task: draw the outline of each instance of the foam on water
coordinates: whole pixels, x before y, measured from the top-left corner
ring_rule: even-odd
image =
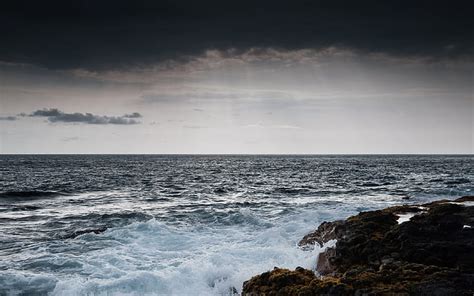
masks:
[[[293,268],[300,266],[307,268],[314,268],[316,255],[319,251],[318,247],[309,253],[296,247],[297,241],[312,227],[307,218],[313,217],[313,224],[317,219],[316,213],[302,213],[283,219],[276,224],[270,225],[264,221],[257,221],[249,210],[241,210],[248,219],[248,224],[236,226],[209,228],[201,226],[172,227],[153,219],[109,230],[99,235],[86,234],[74,239],[73,244],[83,245],[94,244],[104,246],[99,249],[79,254],[68,254],[64,252],[47,255],[40,260],[45,253],[41,252],[29,260],[36,262],[36,269],[46,273],[53,271],[60,266],[62,272],[55,277],[29,274],[11,274],[11,283],[42,286],[45,290],[54,286],[53,295],[161,295],[165,294],[180,295],[229,295],[233,288],[240,292],[243,281],[254,275],[271,269],[275,266]],[[63,274],[67,264],[70,268],[68,274]]]

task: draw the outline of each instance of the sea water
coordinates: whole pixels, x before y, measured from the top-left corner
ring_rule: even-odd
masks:
[[[322,222],[345,218],[362,211],[407,203],[421,203],[443,198],[450,199],[471,194],[474,187],[474,156],[383,155],[365,156],[247,156],[225,155],[192,156],[180,155],[0,155],[0,295],[231,295],[241,292],[243,282],[252,276],[278,267],[293,268],[297,267],[314,268],[319,246],[308,252],[297,248],[298,241]]]

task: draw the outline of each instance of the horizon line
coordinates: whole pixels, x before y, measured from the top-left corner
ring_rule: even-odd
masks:
[[[110,155],[122,156],[132,155],[169,156],[372,156],[382,155],[403,156],[423,156],[474,156],[474,152],[470,153],[0,153],[0,156],[25,155],[29,155],[33,156],[36,155],[40,156],[53,155]]]

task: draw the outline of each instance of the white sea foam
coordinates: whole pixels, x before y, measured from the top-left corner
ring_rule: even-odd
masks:
[[[319,200],[320,206],[310,207],[314,203],[309,199],[303,199],[303,203],[308,210],[300,210],[292,214],[281,215],[274,211],[282,211],[287,206],[284,200],[281,207],[273,205],[270,212],[260,209],[243,207],[236,213],[229,215],[229,223],[185,224],[169,224],[153,219],[142,222],[135,222],[125,226],[112,228],[100,234],[89,233],[67,241],[58,241],[29,252],[27,257],[20,257],[22,263],[31,261],[30,268],[37,269],[39,273],[26,273],[18,272],[3,276],[3,283],[14,296],[14,291],[20,291],[22,286],[29,285],[45,291],[52,291],[50,295],[229,295],[234,288],[240,293],[244,281],[255,275],[272,269],[276,266],[293,269],[299,266],[311,269],[315,268],[317,255],[322,249],[335,244],[332,241],[321,248],[317,246],[311,251],[304,251],[297,247],[297,243],[305,234],[314,229],[323,221],[343,218],[356,213],[355,209],[362,210],[384,207],[392,202],[381,196],[365,203],[365,208],[354,207],[361,202],[362,198],[355,197],[351,200],[337,197],[327,201]]]
[[[271,269],[275,266],[295,269],[297,265],[314,270],[319,247],[310,252],[296,248],[297,241],[308,231],[312,229],[308,221],[310,213],[302,213],[284,219],[273,225],[263,228],[257,229],[251,225],[209,228],[200,226],[172,227],[153,219],[146,222],[134,223],[128,226],[109,230],[99,235],[87,234],[75,239],[75,243],[88,244],[94,242],[98,244],[105,243],[110,246],[76,255],[61,253],[61,258],[48,256],[42,264],[62,264],[66,261],[74,262],[72,270],[66,275],[59,273],[55,279],[50,277],[44,280],[49,286],[56,284],[51,295],[228,295],[233,287],[240,292],[244,281],[252,276]],[[253,218],[250,210],[242,210],[248,217]],[[30,274],[25,276],[37,281],[38,277]],[[313,212],[313,220],[317,218]]]
[[[474,206],[474,201],[465,201],[461,202],[450,202],[453,204],[461,205],[463,206],[470,207]]]
[[[402,224],[402,223],[410,221],[412,217],[413,217],[418,213],[409,212],[411,213],[401,213],[396,215],[400,218],[397,219],[398,224]]]

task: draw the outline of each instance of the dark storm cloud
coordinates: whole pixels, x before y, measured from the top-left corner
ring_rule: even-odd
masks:
[[[140,122],[136,120],[130,118],[139,118],[143,116],[136,112],[131,114],[127,114],[122,116],[109,116],[95,115],[91,113],[66,113],[54,108],[51,109],[47,109],[37,110],[33,112],[28,116],[33,117],[47,117],[48,121],[55,123],[57,122],[72,123],[78,123],[95,124],[102,125],[109,124],[122,125],[126,125],[139,124]]]
[[[228,49],[245,50],[253,47],[262,48],[269,47],[285,49],[320,48],[331,46],[345,47],[364,52],[379,52],[404,56],[408,55],[438,57],[473,56],[473,32],[472,1],[304,1],[300,0],[286,1],[271,0],[257,1],[145,1],[111,1],[32,1],[20,0],[3,3],[0,12],[0,29],[2,40],[0,51],[0,61],[35,64],[57,69],[82,68],[96,70],[145,65],[171,58],[180,60],[187,56],[198,54],[207,49]]]
[[[140,118],[143,116],[139,113],[137,112],[133,112],[135,113],[127,114],[123,115],[124,118]]]
[[[31,113],[30,116],[35,117],[57,117],[62,115],[63,113],[57,109],[55,108],[51,109],[48,109],[38,110]]]
[[[18,119],[14,116],[0,116],[0,121],[14,121]]]

